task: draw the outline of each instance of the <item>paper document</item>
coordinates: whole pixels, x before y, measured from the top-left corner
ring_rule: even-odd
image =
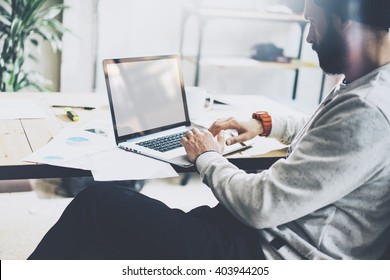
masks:
[[[119,149],[110,137],[106,137],[101,134],[74,128],[65,128],[51,141],[46,145],[37,151],[23,159],[25,161],[86,170],[90,170],[93,176],[96,181],[128,180],[147,179],[174,177],[178,175],[171,165],[167,163]]]
[[[68,161],[92,155],[102,151],[107,150],[113,147],[113,143],[106,138],[100,135],[82,130],[68,127],[64,129],[47,144],[37,151],[22,160],[27,161],[62,166],[66,166]],[[81,169],[89,169],[89,166],[87,166]]]
[[[126,180],[151,179],[158,178],[177,177],[177,173],[170,164],[154,159],[148,157],[125,151],[116,147],[112,149],[93,156],[94,167],[92,170],[93,178],[97,181]]]
[[[0,120],[15,119],[32,119],[47,118],[47,116],[37,104],[33,100],[26,98],[20,98],[16,99],[0,99]]]
[[[271,138],[267,138],[258,136],[254,139],[254,142],[251,148],[246,150],[242,152],[238,155],[233,155],[228,157],[230,158],[249,157],[261,157],[269,153],[273,152],[277,152],[281,155],[285,153],[284,151],[288,146],[281,143],[275,139]]]

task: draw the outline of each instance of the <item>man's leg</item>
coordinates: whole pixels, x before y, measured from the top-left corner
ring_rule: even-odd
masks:
[[[257,232],[237,221],[221,204],[212,209],[206,206],[195,209],[187,213],[177,209],[172,209],[161,202],[150,198],[126,188],[113,185],[93,186],[81,192],[69,205],[59,220],[46,235],[29,259],[256,259],[264,257],[261,251]]]

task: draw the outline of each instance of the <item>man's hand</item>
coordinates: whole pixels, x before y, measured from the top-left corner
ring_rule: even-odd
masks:
[[[200,131],[194,127],[193,129],[186,132],[186,136],[181,139],[181,142],[185,149],[187,153],[189,160],[194,163],[198,156],[205,152],[210,151],[215,151],[221,154],[223,153],[224,145],[224,141],[223,131],[219,132],[216,139],[208,130],[204,130]]]
[[[213,135],[217,135],[223,130],[233,129],[237,131],[239,135],[231,137],[226,140],[226,145],[231,145],[239,142],[243,142],[253,138],[262,133],[263,133],[263,128],[261,122],[257,120],[253,119],[246,122],[240,122],[233,118],[226,119],[219,119],[212,124],[209,130]]]

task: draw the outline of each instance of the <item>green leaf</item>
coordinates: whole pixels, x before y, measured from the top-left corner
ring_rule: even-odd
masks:
[[[39,47],[39,42],[33,34],[37,34],[50,44],[53,51],[60,50],[62,46],[61,35],[69,31],[64,28],[58,18],[61,12],[68,7],[62,4],[52,4],[46,0],[0,0],[0,49],[0,80],[0,91],[17,91],[27,87],[42,90],[49,90],[49,81],[43,77],[36,71],[25,70],[25,65],[27,61],[38,61],[30,52],[28,48],[30,44],[35,47]]]
[[[62,34],[66,32],[66,30],[63,26],[58,20],[52,19],[53,20],[48,20],[47,23],[52,29],[53,31],[57,33]]]
[[[39,17],[42,18],[50,19],[55,17],[59,15],[62,12],[67,9],[69,9],[69,6],[62,4],[56,4],[58,5],[47,6],[42,8],[39,12]]]
[[[0,2],[0,14],[7,16],[11,16],[12,10],[11,6],[10,5],[7,0],[4,0]]]
[[[0,23],[4,24],[5,26],[9,26],[11,25],[11,21],[4,15],[0,14]]]
[[[29,0],[31,1],[27,1],[27,4],[24,10],[24,14],[23,12],[21,16],[28,25],[32,19],[35,17],[35,18],[39,18],[38,15],[39,11],[42,7],[45,1],[46,0]]]
[[[8,35],[8,33],[6,32],[3,33],[0,33],[0,41],[3,37],[7,37]],[[1,31],[3,32],[3,30]]]
[[[19,18],[14,18],[11,25],[10,34],[11,41],[15,41],[19,40],[20,36],[20,28],[21,28],[23,23],[22,22]]]
[[[58,8],[51,8],[50,10],[49,8],[43,17],[43,19],[50,20],[48,19],[53,19],[60,14],[63,10],[64,9]]]

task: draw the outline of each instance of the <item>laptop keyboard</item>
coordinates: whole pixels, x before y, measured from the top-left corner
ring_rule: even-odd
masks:
[[[154,139],[137,143],[135,144],[137,145],[162,152],[166,152],[180,147],[182,146],[181,141],[180,143],[182,137],[185,136],[185,132],[181,132],[181,133],[174,134]]]

